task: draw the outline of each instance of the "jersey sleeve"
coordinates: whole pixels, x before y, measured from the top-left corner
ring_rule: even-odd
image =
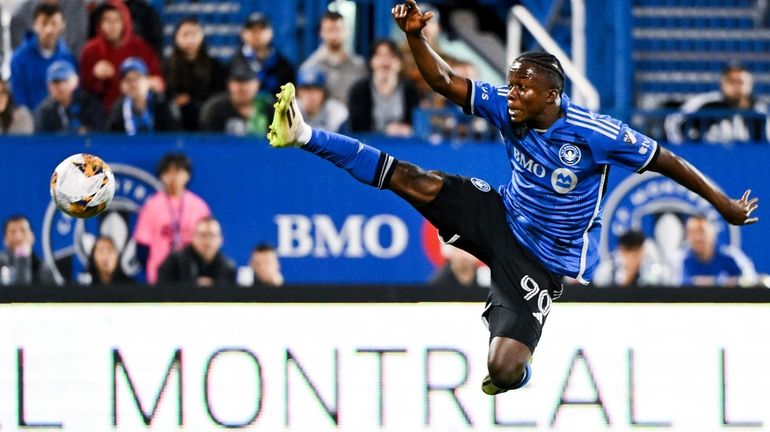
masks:
[[[656,141],[632,129],[625,124],[618,123],[615,129],[607,127],[601,128],[597,126],[591,140],[591,145],[596,162],[620,167],[638,173],[642,173],[650,167],[659,154],[660,148]]]
[[[495,126],[499,129],[504,128],[508,121],[507,106],[507,96],[508,86],[498,87],[484,82],[467,80],[469,90],[467,99],[463,109],[465,114],[478,116],[485,119]]]

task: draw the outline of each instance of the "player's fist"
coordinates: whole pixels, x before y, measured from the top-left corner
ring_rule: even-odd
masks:
[[[408,0],[407,2],[396,5],[392,10],[392,14],[399,28],[407,35],[419,35],[422,30],[430,19],[434,16],[433,12],[421,13],[415,1],[413,0]]]

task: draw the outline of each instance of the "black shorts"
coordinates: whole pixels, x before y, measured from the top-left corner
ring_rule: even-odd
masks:
[[[488,324],[491,337],[502,336],[514,339],[526,345],[534,352],[541,335],[542,328],[550,311],[552,299],[558,298],[562,289],[561,278],[551,273],[526,249],[516,240],[507,222],[506,211],[502,198],[489,184],[480,179],[443,174],[444,184],[435,199],[426,205],[415,208],[437,228],[443,241],[471,253],[491,268],[492,283],[486,307],[482,316]]]

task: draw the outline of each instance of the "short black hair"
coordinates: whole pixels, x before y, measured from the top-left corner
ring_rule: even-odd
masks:
[[[552,54],[542,51],[533,51],[531,52],[526,52],[518,56],[514,61],[514,63],[519,62],[532,64],[539,68],[546,76],[550,85],[561,92],[564,90],[565,77],[563,68],[559,60]]]
[[[41,15],[48,17],[52,16],[56,14],[62,14],[62,11],[59,5],[47,3],[39,3],[35,8],[33,14],[33,21],[37,19]]]
[[[188,172],[188,174],[192,174],[192,163],[189,157],[182,153],[168,153],[163,156],[158,163],[156,168],[158,177],[170,169],[175,167],[176,168],[182,169]]]
[[[343,15],[338,12],[334,11],[327,11],[321,16],[321,21],[326,20],[336,21],[344,19]]]
[[[622,234],[618,239],[618,243],[621,248],[626,249],[634,250],[638,249],[642,247],[646,239],[645,234],[638,230],[630,230]]]
[[[26,221],[28,225],[31,225],[29,220],[25,215],[21,214],[13,214],[6,219],[3,224],[3,236],[7,235],[7,231],[10,224],[14,222],[25,221]]]
[[[273,246],[267,243],[258,243],[253,249],[251,254],[258,253],[270,252],[274,252],[277,250]]]

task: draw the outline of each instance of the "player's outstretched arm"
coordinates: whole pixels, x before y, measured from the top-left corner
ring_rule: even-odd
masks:
[[[652,166],[650,170],[660,173],[674,180],[680,184],[697,193],[708,201],[717,209],[727,222],[734,225],[747,225],[757,222],[759,218],[750,216],[758,208],[758,198],[749,199],[750,190],[746,191],[740,199],[736,200],[730,198],[720,191],[695,167],[685,160],[668,150],[661,148],[660,153]]]
[[[452,69],[433,49],[428,43],[422,32],[427,23],[433,16],[432,12],[421,13],[415,1],[409,0],[405,3],[399,4],[392,9],[392,14],[399,28],[403,31],[421,74],[431,88],[438,93],[444,96],[456,104],[462,107],[466,104],[469,90],[466,78],[458,75]]]

